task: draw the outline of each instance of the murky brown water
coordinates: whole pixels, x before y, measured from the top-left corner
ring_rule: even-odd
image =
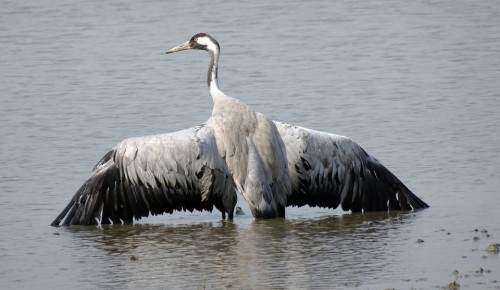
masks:
[[[485,251],[489,245],[500,242],[499,206],[500,122],[500,5],[493,1],[382,1],[362,3],[355,1],[297,1],[284,4],[262,1],[239,4],[225,1],[189,2],[150,1],[78,2],[60,0],[39,2],[3,1],[0,13],[0,137],[0,280],[3,289],[113,288],[244,288],[248,289],[293,288],[427,289],[444,287],[455,281],[466,289],[500,289],[500,255]],[[389,168],[432,207],[416,213],[392,214],[351,214],[323,209],[289,208],[286,220],[254,221],[243,201],[238,204],[248,213],[230,222],[221,222],[219,213],[180,213],[146,219],[132,226],[52,228],[48,226],[88,175],[92,167],[107,150],[126,137],[174,131],[206,121],[212,108],[204,80],[208,57],[199,51],[167,56],[163,52],[201,31],[212,34],[223,46],[219,75],[222,90],[275,119],[351,137]]]

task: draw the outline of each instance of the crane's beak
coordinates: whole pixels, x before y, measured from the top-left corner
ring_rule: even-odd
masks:
[[[174,47],[166,52],[166,54],[172,53],[185,50],[191,49],[190,43],[191,42],[187,41],[183,43],[175,47]]]

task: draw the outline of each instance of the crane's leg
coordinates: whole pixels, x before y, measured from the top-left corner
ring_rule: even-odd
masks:
[[[283,218],[281,217],[285,217],[285,207],[283,206],[277,205],[278,209],[278,217]]]

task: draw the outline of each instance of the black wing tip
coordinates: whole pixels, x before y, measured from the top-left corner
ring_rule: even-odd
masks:
[[[50,225],[52,227],[60,227],[60,221],[58,221],[54,220]]]
[[[399,199],[400,203],[403,202],[402,206],[405,205],[411,207],[411,210],[416,211],[431,207],[428,204],[418,197],[402,183],[398,180],[399,186],[398,195],[401,194],[398,199]]]
[[[61,212],[52,222],[49,226],[55,227],[59,227],[64,218],[66,217],[67,220],[69,216],[74,215],[74,211],[73,209],[78,198],[80,194],[80,189],[73,197],[63,210]]]
[[[415,203],[411,203],[410,205],[411,205],[413,210],[421,210],[431,207],[428,204],[419,198],[415,196],[413,197],[417,199]]]
[[[96,207],[100,206],[100,197],[101,193],[98,187],[102,182],[103,175],[101,174],[91,176],[80,188],[79,188],[66,206],[56,218],[52,222],[50,226],[54,227],[76,225],[91,224],[93,223],[88,221],[93,219],[93,215]],[[86,197],[83,199],[88,199],[92,196],[95,203],[90,205],[86,203],[88,202],[82,203],[79,202],[82,197]]]

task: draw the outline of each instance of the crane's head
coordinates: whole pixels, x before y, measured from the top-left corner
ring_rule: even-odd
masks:
[[[217,41],[209,35],[204,33],[199,33],[195,35],[189,40],[167,51],[166,54],[185,50],[194,49],[205,50],[211,52],[215,52],[220,50],[219,45]]]

